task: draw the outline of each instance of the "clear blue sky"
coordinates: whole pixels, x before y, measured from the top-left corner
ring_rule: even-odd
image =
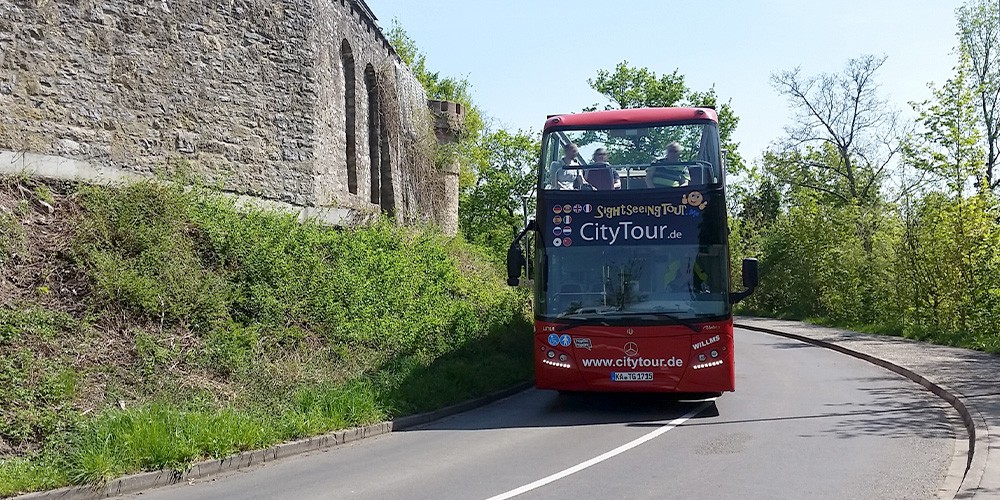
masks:
[[[586,83],[600,69],[610,70],[625,59],[633,66],[646,67],[660,75],[679,69],[690,89],[706,90],[713,85],[722,101],[728,100],[741,120],[734,136],[746,160],[755,161],[771,142],[781,137],[791,115],[787,101],[770,86],[770,74],[800,66],[804,75],[839,72],[850,58],[869,53],[889,56],[877,76],[882,96],[909,118],[914,115],[908,102],[930,98],[927,82],[941,83],[952,74],[957,46],[955,12],[961,0],[842,0],[818,2],[809,0],[695,0],[574,1],[552,0],[365,0],[385,31],[395,17],[427,57],[427,68],[447,76],[469,79],[476,104],[500,127],[538,132],[547,114],[573,112],[606,100]]]

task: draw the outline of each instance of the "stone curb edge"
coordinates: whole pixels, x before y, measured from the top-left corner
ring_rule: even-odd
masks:
[[[523,391],[531,387],[534,383],[526,382],[474,399],[429,412],[401,417],[388,421],[361,427],[342,430],[326,434],[284,443],[266,449],[243,452],[223,459],[207,460],[194,464],[186,471],[164,470],[140,473],[117,478],[98,486],[74,486],[21,495],[13,498],[19,500],[53,499],[68,500],[87,500],[122,495],[208,477],[270,462],[288,457],[331,448],[355,441],[414,427],[485,405]]]
[[[508,397],[533,387],[534,382],[524,382],[514,386],[474,399],[429,412],[396,418],[391,421],[391,431],[404,430],[431,422],[442,418],[464,412]]]
[[[976,411],[970,411],[958,393],[911,370],[888,361],[868,354],[850,349],[837,344],[801,335],[734,322],[734,327],[785,337],[833,350],[869,362],[898,374],[922,386],[954,407],[959,414],[969,437],[966,458],[957,457],[959,462],[964,461],[964,465],[953,463],[947,477],[938,494],[938,498],[972,498],[985,470],[985,458],[981,459],[975,453],[977,443],[983,451],[988,448],[985,439],[987,432],[986,420]],[[957,454],[963,450],[955,450]]]

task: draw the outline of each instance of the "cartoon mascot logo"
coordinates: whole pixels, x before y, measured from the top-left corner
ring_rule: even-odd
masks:
[[[692,191],[683,197],[682,202],[684,204],[700,210],[704,210],[707,206],[707,202],[699,191]]]

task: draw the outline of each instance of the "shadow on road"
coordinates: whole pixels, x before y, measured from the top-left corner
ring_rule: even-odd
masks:
[[[532,389],[481,408],[408,429],[402,432],[437,430],[471,430],[585,426],[592,425],[619,424],[661,426],[694,410],[706,402],[705,395],[692,395],[575,393],[560,394],[554,391],[545,391]],[[710,418],[719,415],[714,403],[710,403],[705,409],[692,418]]]
[[[812,431],[797,434],[804,438],[832,435],[840,439],[865,437],[918,438],[938,439],[955,437],[955,430],[943,413],[953,410],[942,402],[932,405],[918,393],[907,393],[898,389],[899,377],[891,372],[883,376],[850,378],[864,396],[852,401],[827,399],[822,396],[807,402],[796,411],[789,412],[784,405],[772,406],[766,403],[778,394],[756,394],[747,391],[723,395],[682,425],[695,426],[783,425],[790,422],[817,421],[819,426],[810,426]],[[560,427],[623,424],[631,427],[656,428],[690,412],[707,401],[690,395],[610,393],[574,393],[560,394],[554,391],[529,390],[485,407],[412,428],[407,431],[452,430],[471,430]],[[752,418],[731,418],[723,412],[733,398],[762,402],[743,406],[752,408]],[[795,398],[795,394],[782,394],[782,397]]]

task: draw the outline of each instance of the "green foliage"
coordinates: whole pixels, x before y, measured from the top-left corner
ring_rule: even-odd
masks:
[[[482,113],[474,103],[472,99],[471,86],[467,79],[442,76],[439,72],[433,72],[428,69],[426,63],[426,55],[422,53],[413,40],[397,20],[393,19],[386,37],[402,61],[409,67],[423,87],[429,99],[444,100],[461,103],[465,109],[465,120],[462,137],[474,141],[480,135],[484,127],[484,121]]]
[[[195,250],[194,230],[188,223],[188,212],[194,204],[194,192],[184,193],[181,188],[144,182],[126,186],[119,191],[88,189],[82,192],[82,204],[88,215],[81,224],[74,244],[78,261],[90,274],[98,299],[105,303],[115,303],[133,312],[171,324],[182,324],[206,331],[228,318],[226,307],[231,290],[222,275],[206,267]]]
[[[71,481],[78,484],[103,482],[129,472],[167,468],[183,469],[196,459],[211,457],[219,458],[239,451],[262,447],[274,441],[275,431],[245,412],[226,410],[218,412],[183,412],[158,403],[142,408],[109,411],[81,426],[78,432],[73,453],[69,458],[68,475]]]
[[[617,64],[614,71],[598,70],[597,77],[587,81],[592,88],[606,97],[611,102],[603,106],[605,110],[650,107],[697,106],[709,106],[716,109],[719,117],[719,129],[722,148],[727,151],[727,171],[734,174],[742,173],[746,168],[743,160],[738,151],[738,144],[732,141],[732,134],[740,120],[727,102],[720,104],[714,88],[704,91],[690,90],[684,82],[684,77],[675,69],[673,73],[660,76],[647,68],[630,67],[626,60]],[[583,110],[590,111],[598,109],[601,105],[595,104]]]
[[[1000,251],[1000,228],[996,198],[985,192],[969,198],[932,192],[906,203],[899,211],[883,204],[878,210],[838,203],[820,194],[792,190],[782,203],[787,205],[772,222],[755,207],[765,197],[762,186],[755,197],[744,201],[746,208],[733,221],[731,238],[734,264],[745,255],[761,257],[761,285],[741,306],[744,312],[802,319],[882,333],[890,332],[936,342],[1000,353],[1000,323],[996,311],[1000,310]],[[866,227],[878,229],[865,234]]]
[[[591,87],[607,97],[613,103],[605,105],[604,109],[621,109],[651,107],[666,107],[675,106],[682,102],[689,93],[683,77],[676,69],[673,73],[660,76],[647,68],[637,68],[629,66],[627,60],[617,64],[614,71],[598,70],[596,78],[586,81]],[[598,108],[596,104],[586,110],[594,110]]]
[[[46,461],[16,457],[12,458],[0,459],[0,497],[12,496],[21,492],[39,489],[53,489],[68,483],[68,478],[64,470],[59,465]]]
[[[45,340],[51,340],[61,332],[79,327],[78,323],[73,318],[66,314],[37,308],[13,309],[6,307],[0,307],[0,345],[10,345],[24,336],[36,336]]]
[[[906,230],[897,256],[900,284],[907,304],[903,312],[907,332],[919,336],[931,335],[948,343],[995,351],[1000,345],[1000,324],[995,313],[1000,305],[1000,298],[996,292],[1000,287],[997,270],[1000,266],[1000,253],[996,250],[1000,234],[1000,226],[996,222],[997,208],[995,199],[984,194],[965,199],[955,199],[933,194],[919,201],[905,212]]]
[[[923,128],[905,143],[903,153],[907,163],[944,181],[949,190],[959,196],[966,191],[970,177],[976,177],[980,184],[985,185],[982,149],[980,145],[981,135],[975,125],[976,102],[968,84],[970,70],[968,57],[963,56],[955,70],[957,74],[938,89],[930,86],[935,100],[912,105],[919,114],[918,122]]]
[[[67,360],[61,359],[51,346],[57,336],[70,334],[79,325],[66,315],[33,308],[21,310],[0,308],[0,441],[22,448],[28,447],[43,437],[57,432],[73,423],[73,413],[66,407],[78,390],[78,376]],[[48,348],[36,349],[31,346],[44,346]]]
[[[394,361],[392,369],[384,370],[380,382],[388,391],[388,403],[394,414],[404,414],[427,411],[484,394],[507,388],[531,378],[534,369],[530,357],[525,355],[531,351],[533,340],[529,318],[526,314],[495,321],[488,335],[466,344],[459,349],[436,358],[421,356],[407,356]],[[492,373],[490,377],[474,376],[481,373]],[[527,302],[522,303],[527,311]]]
[[[91,321],[109,329],[126,348],[112,357],[123,365],[74,367],[61,355],[70,346],[87,342],[82,321],[36,308],[0,311],[0,438],[18,448],[17,454],[0,457],[0,471],[12,471],[1,492],[18,492],[72,482],[99,482],[125,473],[167,467],[182,468],[193,461],[268,446],[284,440],[379,421],[396,412],[429,409],[508,386],[531,375],[530,327],[525,318],[526,297],[507,286],[482,249],[432,231],[400,228],[385,220],[363,228],[339,229],[295,222],[294,217],[260,211],[238,212],[229,199],[198,189],[187,191],[151,183],[119,188],[87,188],[79,197],[84,208],[71,256],[92,283]],[[101,399],[88,398],[86,408],[98,408],[84,417],[75,406],[84,381],[107,380]],[[109,355],[89,346],[85,360]],[[32,470],[38,474],[37,482],[22,480]]]
[[[524,133],[511,134],[503,129],[483,135],[478,150],[483,154],[473,160],[474,183],[460,192],[459,215],[460,228],[467,240],[490,249],[495,259],[503,259],[514,235],[525,226],[525,208],[528,214],[534,214],[534,199],[528,199],[526,206],[523,197],[529,196],[535,184],[535,167],[540,150],[539,140]]]
[[[982,139],[979,143],[984,160],[983,170],[976,174],[983,189],[995,190],[1000,184],[1000,175],[997,175],[996,169],[1000,156],[1000,86],[1000,55],[996,49],[997,40],[1000,35],[1000,14],[995,3],[988,0],[969,0],[957,10],[957,21],[959,41],[958,49],[962,59],[961,64],[967,63],[969,68],[968,79],[960,78],[965,84],[965,90],[970,93],[977,104],[973,121],[963,124],[967,127],[975,127]]]
[[[34,189],[33,192],[40,200],[50,204],[50,205],[55,203],[54,195],[47,185],[39,183]]]
[[[386,417],[378,402],[379,393],[370,382],[355,381],[346,384],[300,388],[288,404],[272,412],[257,412],[228,409],[216,411],[183,411],[162,403],[124,410],[111,410],[82,425],[78,431],[67,467],[69,480],[77,484],[102,482],[133,471],[169,469],[183,470],[199,459],[220,458],[243,451],[263,448],[281,441],[379,421]]]
[[[381,406],[379,389],[369,381],[355,380],[341,386],[323,386],[302,388],[294,395],[292,408],[289,417],[285,418],[284,433],[286,438],[314,435],[333,430],[357,426],[386,419],[386,413]]]
[[[60,406],[72,399],[76,389],[76,377],[71,368],[62,363],[38,356],[26,349],[6,350],[0,356],[0,402],[3,419],[0,423],[0,437],[9,442],[17,444],[28,442],[57,431],[63,423],[63,417]]]
[[[379,394],[370,383],[354,382],[339,386],[304,387],[297,392],[292,402],[275,412],[255,412],[227,409],[216,411],[183,411],[161,403],[125,410],[111,410],[81,426],[68,466],[70,479],[76,483],[96,483],[139,470],[184,469],[196,460],[207,458],[221,458],[242,451],[264,448],[280,441],[378,421],[386,417],[377,400]]]

